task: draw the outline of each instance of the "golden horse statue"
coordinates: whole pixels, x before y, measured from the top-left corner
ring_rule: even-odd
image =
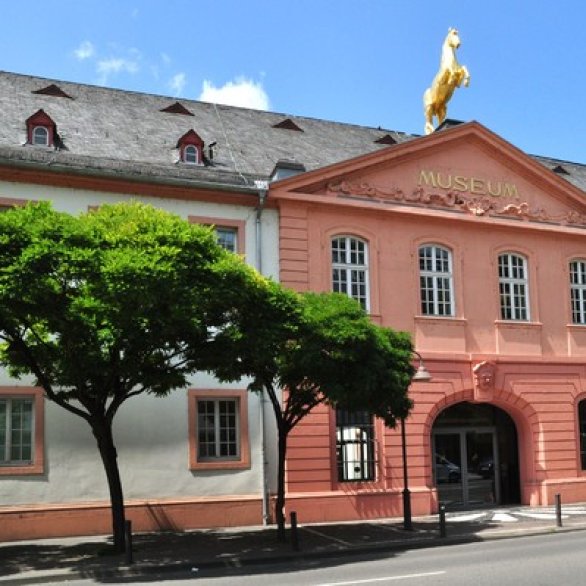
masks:
[[[443,44],[440,67],[432,83],[431,87],[426,90],[423,97],[425,118],[425,133],[429,134],[434,131],[433,122],[433,116],[437,117],[438,126],[445,120],[447,112],[447,103],[451,98],[456,87],[460,87],[462,83],[467,87],[471,78],[466,67],[459,64],[456,57],[456,50],[461,44],[457,29],[450,28]]]

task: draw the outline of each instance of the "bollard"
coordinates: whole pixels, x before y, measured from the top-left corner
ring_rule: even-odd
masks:
[[[440,502],[439,509],[439,538],[446,538],[447,534],[445,505]]]
[[[130,520],[125,520],[125,551],[126,563],[130,565],[133,563],[132,540],[132,525]]]
[[[290,513],[291,535],[291,546],[294,551],[299,551],[298,531],[297,528],[297,515],[295,511]]]
[[[562,527],[562,522],[561,501],[561,494],[557,493],[559,494],[555,494],[555,501],[556,519],[556,523],[557,527]]]

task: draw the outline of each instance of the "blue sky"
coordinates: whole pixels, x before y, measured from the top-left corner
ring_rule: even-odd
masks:
[[[410,0],[142,0],[31,0],[2,3],[3,32],[0,36],[0,70],[172,96],[223,102],[293,114],[415,133],[423,133],[422,95],[438,69],[441,45],[450,25],[459,29],[462,42],[457,57],[471,72],[471,87],[458,89],[449,105],[448,116],[460,120],[476,120],[529,153],[586,163],[586,4],[579,0],[490,1]]]

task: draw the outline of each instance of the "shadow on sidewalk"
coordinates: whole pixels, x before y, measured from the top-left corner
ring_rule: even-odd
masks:
[[[65,539],[63,545],[56,540],[20,543],[0,544],[0,577],[4,582],[8,577],[28,572],[68,573],[106,583],[122,579],[126,582],[145,578],[145,574],[170,574],[174,572],[194,572],[193,578],[201,568],[225,568],[224,573],[228,574],[244,565],[251,566],[256,563],[265,563],[261,572],[271,571],[266,564],[298,560],[304,562],[319,560],[319,566],[335,566],[356,561],[362,555],[393,556],[403,550],[445,544],[450,542],[439,538],[438,523],[431,521],[423,523],[414,522],[414,531],[405,531],[399,522],[374,522],[366,522],[300,526],[299,531],[299,551],[293,551],[291,543],[279,543],[275,528],[202,530],[180,533],[171,532],[134,535],[133,540],[133,564],[129,569],[124,555],[105,555],[104,551],[111,542],[106,537],[102,540],[80,538],[75,540]],[[468,541],[483,540],[478,534],[491,527],[491,523],[471,522],[448,526],[448,538]]]

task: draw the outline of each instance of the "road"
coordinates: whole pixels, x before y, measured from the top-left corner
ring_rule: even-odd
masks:
[[[199,571],[195,569],[189,574],[156,577],[151,575],[143,581],[139,579],[120,580],[134,585],[173,584],[192,584],[198,586],[276,586],[382,586],[386,585],[409,586],[511,586],[583,586],[586,582],[586,531],[574,532],[436,547],[360,558],[353,557],[301,561],[287,565],[266,565],[230,570]],[[86,580],[67,582],[68,586],[86,586],[97,582]]]

